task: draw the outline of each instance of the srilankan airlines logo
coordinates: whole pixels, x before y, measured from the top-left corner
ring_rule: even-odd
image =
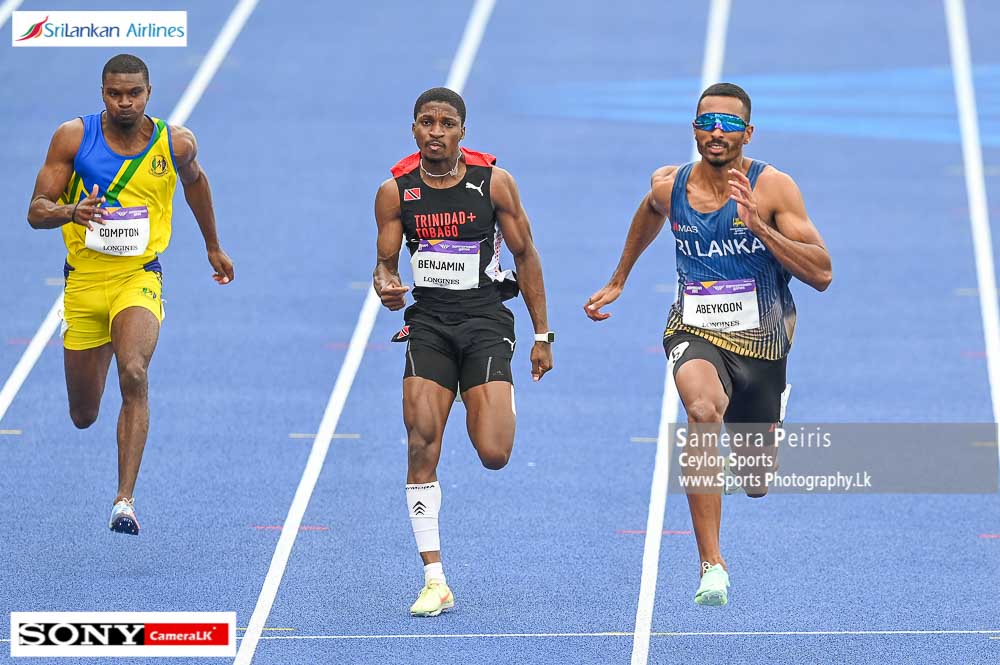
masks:
[[[43,27],[49,19],[48,15],[46,18],[39,22],[32,25],[22,36],[14,41],[20,42],[41,37],[43,33]]]
[[[14,11],[12,17],[11,44],[16,47],[139,46],[187,46],[187,11],[54,11],[49,12],[29,11]]]

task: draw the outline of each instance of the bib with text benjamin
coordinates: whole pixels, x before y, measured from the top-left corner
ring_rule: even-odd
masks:
[[[410,259],[416,287],[432,287],[456,290],[465,290],[478,288],[480,267],[479,251],[480,241],[436,240],[421,239],[417,250]]]

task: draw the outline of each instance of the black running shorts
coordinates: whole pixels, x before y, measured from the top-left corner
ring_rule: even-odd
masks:
[[[513,382],[510,365],[516,340],[513,314],[503,305],[486,313],[462,314],[428,312],[412,304],[404,313],[405,326],[392,338],[393,342],[407,342],[404,377],[419,377],[431,380],[454,392],[463,391],[491,381]]]
[[[664,349],[669,359],[673,361],[674,377],[685,362],[695,359],[707,360],[715,367],[730,403],[724,416],[725,423],[745,423],[774,424],[783,421],[782,395],[786,388],[786,357],[779,360],[760,360],[737,354],[720,348],[705,339],[689,333],[679,332],[664,338]]]

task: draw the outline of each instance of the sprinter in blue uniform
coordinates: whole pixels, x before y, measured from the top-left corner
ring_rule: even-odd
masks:
[[[664,166],[653,172],[650,192],[644,198],[632,221],[619,264],[607,285],[595,293],[584,306],[585,314],[596,322],[611,316],[600,310],[619,298],[632,267],[669,219],[675,240],[678,281],[677,299],[669,311],[663,342],[688,420],[689,432],[718,433],[724,421],[727,431],[745,435],[745,441],[765,439],[783,419],[788,393],[785,378],[786,361],[795,330],[796,312],[788,282],[794,277],[822,292],[832,281],[831,259],[820,235],[808,217],[800,190],[790,176],[763,162],[745,157],[742,149],[753,137],[750,97],[737,85],[721,83],[708,87],[700,97],[693,126],[700,160],[680,166]],[[701,605],[725,605],[728,601],[729,576],[720,549],[721,491],[689,492],[688,499],[701,562],[701,581],[694,601]],[[760,473],[741,478],[749,496],[763,496],[768,490]],[[765,458],[774,461],[770,447]]]

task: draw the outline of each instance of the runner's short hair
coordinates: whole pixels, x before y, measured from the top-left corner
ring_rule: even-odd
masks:
[[[425,91],[419,96],[415,102],[413,116],[415,121],[422,106],[427,103],[432,102],[444,102],[454,107],[458,113],[463,125],[466,119],[466,107],[463,99],[458,93],[448,88],[442,87],[437,87]]]
[[[745,108],[746,114],[744,120],[749,123],[751,114],[751,101],[749,96],[744,89],[737,85],[723,82],[714,84],[705,89],[699,98],[696,113],[703,99],[708,96],[716,96],[733,97],[739,99]]]
[[[108,74],[132,74],[139,73],[143,75],[144,82],[148,85],[149,81],[148,69],[145,63],[139,58],[130,54],[120,54],[111,58],[104,66],[102,73],[102,84]]]

